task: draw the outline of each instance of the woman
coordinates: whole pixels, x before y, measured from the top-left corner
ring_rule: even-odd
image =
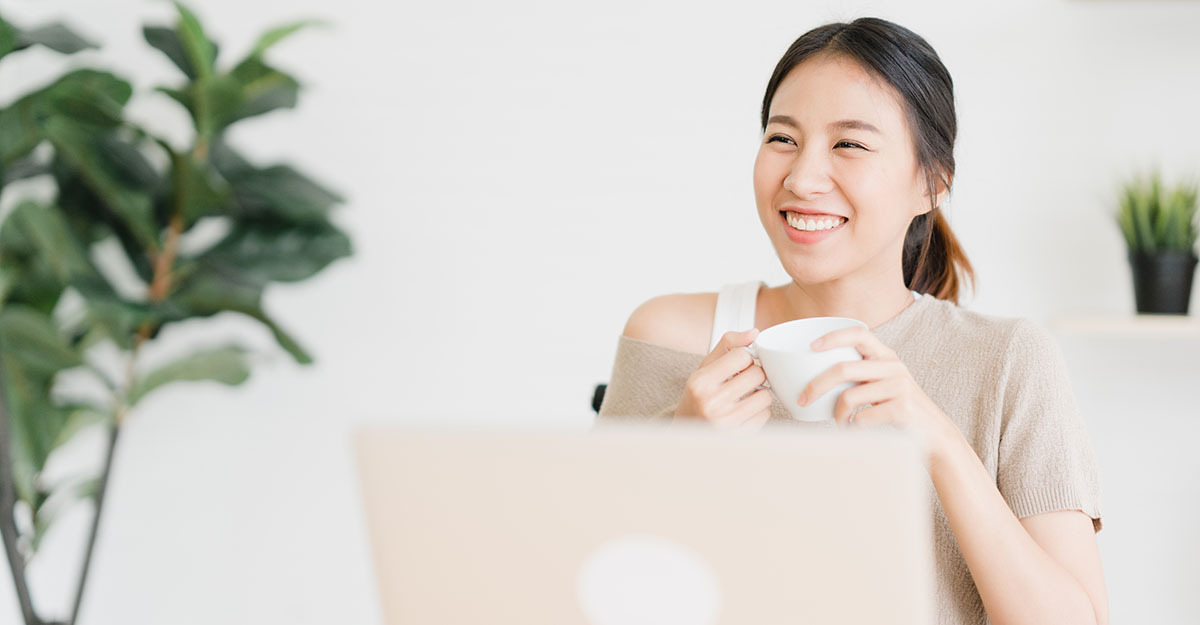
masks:
[[[972,269],[940,210],[953,180],[956,125],[951,78],[935,52],[919,35],[882,19],[864,18],[818,27],[800,37],[783,56],[767,86],[762,109],[763,137],[754,167],[754,187],[759,218],[792,282],[772,288],[758,282],[727,286],[718,293],[672,294],[651,299],[634,310],[624,330],[598,422],[635,416],[667,421],[702,419],[718,427],[758,428],[769,422],[801,427],[823,427],[792,420],[764,387],[765,374],[745,349],[761,329],[800,317],[837,316],[860,319],[870,327],[839,330],[819,339],[814,350],[854,345],[864,360],[833,367],[810,382],[799,401],[806,403],[844,382],[859,382],[840,396],[834,426],[886,425],[908,429],[926,440],[934,504],[939,623],[1107,623],[1107,598],[1095,535],[1101,529],[1097,468],[1085,426],[1075,404],[1061,353],[1048,333],[1030,320],[994,317],[961,309],[956,303],[962,283],[973,279]]]

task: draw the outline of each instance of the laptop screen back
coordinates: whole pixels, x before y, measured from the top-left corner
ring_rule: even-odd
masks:
[[[494,624],[683,625],[815,623],[924,625],[932,623],[934,600],[930,486],[916,442],[907,435],[891,429],[823,430],[768,428],[747,437],[711,429],[608,425],[593,430],[375,427],[356,431],[355,446],[385,624]]]

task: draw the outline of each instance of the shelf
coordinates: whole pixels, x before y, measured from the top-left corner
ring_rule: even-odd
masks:
[[[1063,316],[1052,319],[1050,325],[1052,330],[1065,334],[1099,336],[1117,338],[1155,338],[1189,340],[1200,340],[1200,317],[1193,315],[1164,315],[1128,314],[1126,315],[1083,315]]]

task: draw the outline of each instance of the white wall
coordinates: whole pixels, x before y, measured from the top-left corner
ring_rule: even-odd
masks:
[[[338,219],[352,232],[359,252],[308,283],[269,292],[268,305],[318,356],[316,366],[301,369],[278,355],[264,332],[236,318],[217,319],[218,329],[275,354],[238,390],[196,385],[162,392],[129,421],[123,436],[81,623],[380,623],[346,434],[362,421],[457,421],[591,424],[591,388],[607,379],[624,319],[641,300],[666,292],[713,290],[726,282],[760,278],[774,285],[787,280],[757,220],[750,181],[762,92],[777,59],[797,35],[822,23],[876,14],[914,29],[936,48],[955,79],[959,118],[958,173],[948,213],[981,277],[974,310],[1046,320],[1059,314],[1132,312],[1131,279],[1111,216],[1114,185],[1133,169],[1157,159],[1170,175],[1200,170],[1199,3],[1182,1],[846,2],[670,3],[626,0],[582,5],[554,1],[425,3],[208,0],[195,8],[229,54],[245,51],[261,28],[307,15],[330,18],[335,27],[298,35],[272,52],[273,59],[309,84],[298,109],[246,123],[233,140],[260,159],[288,159],[350,196]],[[1199,411],[1185,399],[1199,372],[1198,347],[1086,339],[1063,340],[1100,460],[1106,529],[1100,535],[1114,622],[1182,623],[1193,616],[1187,593],[1199,583],[1200,541],[1190,522],[1200,510],[1200,470],[1187,446],[1200,432]],[[136,76],[139,89],[173,79],[171,68],[139,38],[141,22],[171,15],[166,2],[6,1],[4,15],[24,25],[60,16],[107,45],[81,57]],[[81,511],[64,521],[31,571],[46,606],[63,604],[75,576],[65,574],[88,514]],[[62,64],[54,54],[34,52],[0,64],[0,103],[53,75]],[[146,123],[183,138],[184,118],[160,97],[146,96],[133,104]],[[199,340],[202,327],[172,330],[152,359]],[[19,618],[6,573],[0,573],[0,622]],[[61,466],[83,463],[99,439],[80,440]]]

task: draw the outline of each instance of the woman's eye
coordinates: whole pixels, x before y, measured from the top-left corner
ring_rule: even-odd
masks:
[[[843,146],[862,149],[867,149],[860,145],[847,141],[840,141],[834,145],[835,148]],[[791,142],[790,138],[780,135],[773,135],[767,139],[767,143],[782,141]]]

